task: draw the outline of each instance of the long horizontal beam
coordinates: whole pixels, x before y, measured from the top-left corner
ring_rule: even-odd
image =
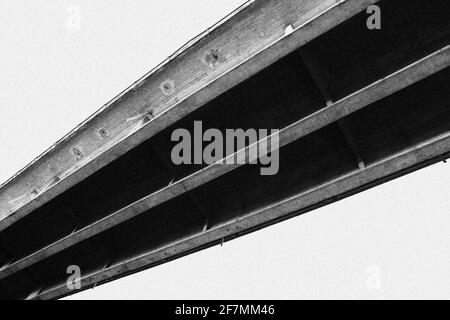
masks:
[[[178,257],[199,249],[219,243],[228,237],[235,237],[276,220],[300,211],[327,201],[336,201],[337,197],[348,192],[352,192],[390,176],[409,170],[413,167],[441,156],[450,157],[450,132],[447,133],[409,148],[403,151],[372,164],[361,170],[355,170],[329,182],[312,188],[293,197],[286,199],[262,209],[257,210],[246,215],[203,232],[176,242],[135,258],[127,260],[105,269],[83,277],[81,281],[81,288],[85,289],[96,284],[100,284],[136,271],[153,266]],[[64,284],[38,294],[34,299],[54,299],[72,293]]]
[[[166,62],[148,74],[99,111],[12,178],[0,187],[0,231],[6,228],[133,148],[183,117],[317,37],[360,12],[379,0],[286,0],[280,1],[261,0],[249,2],[236,13],[209,31],[189,43]]]
[[[279,134],[279,147],[286,145],[324,127],[329,124],[334,122],[373,103],[407,87],[450,66],[450,45],[368,86],[353,94],[325,107],[318,111],[281,130]],[[241,166],[242,164],[223,165],[224,160],[207,167],[144,198],[52,244],[0,270],[0,279],[5,278],[76,244],[109,229],[169,200],[181,195]],[[249,153],[256,149],[248,146],[243,153],[239,151],[227,157],[234,157],[240,155],[246,155],[247,160],[251,159],[257,155]]]

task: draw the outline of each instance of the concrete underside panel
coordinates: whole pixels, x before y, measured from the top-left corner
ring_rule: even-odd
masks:
[[[206,78],[195,82],[185,79],[183,88],[161,87],[159,71],[140,84],[135,93],[127,93],[50,152],[0,189],[0,207],[17,197],[14,208],[8,207],[1,212],[0,231],[0,298],[23,298],[52,299],[75,293],[66,287],[66,266],[76,264],[83,270],[82,290],[152,267],[320,207],[449,157],[450,149],[450,13],[444,0],[428,1],[420,0],[379,1],[383,14],[382,30],[367,30],[365,7],[378,1],[293,1],[262,1],[247,5],[212,33],[194,43],[184,55],[169,62],[162,73],[181,68],[196,70],[192,59],[200,52],[213,53],[205,61]],[[184,128],[194,134],[194,121],[202,121],[203,129],[280,129],[279,170],[275,176],[261,176],[259,166],[249,164],[175,165],[171,158],[172,147],[171,134],[175,129]],[[34,190],[44,190],[29,198],[17,195],[27,174],[43,178],[40,166],[79,143],[88,143],[92,151],[77,159],[53,165],[67,167],[70,172],[43,189],[40,181]],[[95,141],[87,134],[95,127],[104,127],[119,116],[136,122],[133,128],[125,127],[108,141]],[[222,60],[213,49],[232,37],[237,30],[229,27],[242,25],[265,35],[257,41],[252,37],[243,35],[234,46],[240,46],[240,54],[233,55],[232,47],[221,47]],[[154,86],[162,95],[152,112],[135,111],[141,107],[133,101],[137,95],[142,102]],[[262,29],[267,16],[275,17]],[[243,151],[250,156],[252,148],[248,146]]]

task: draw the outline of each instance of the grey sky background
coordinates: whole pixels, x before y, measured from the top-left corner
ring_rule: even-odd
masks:
[[[450,298],[450,164],[441,163],[326,207],[216,247],[73,296],[68,299],[218,299],[387,298]],[[197,34],[209,27],[245,1],[169,0],[162,1],[86,0],[73,1],[59,0],[0,0],[0,183],[6,180],[91,114]]]

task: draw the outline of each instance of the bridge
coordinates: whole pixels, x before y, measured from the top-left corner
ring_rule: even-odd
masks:
[[[258,0],[249,2],[191,41],[76,128],[0,187],[0,299],[57,299],[179,258],[316,209],[450,157],[450,10],[446,0],[278,0]],[[275,175],[261,175],[260,167],[247,163],[175,164],[172,157],[174,131],[182,127],[194,135],[195,123],[201,121],[203,129],[277,129],[279,160],[279,169]],[[80,269],[80,276],[74,288],[68,285],[68,269],[71,265]],[[247,160],[254,155],[250,144],[223,157],[246,155]]]

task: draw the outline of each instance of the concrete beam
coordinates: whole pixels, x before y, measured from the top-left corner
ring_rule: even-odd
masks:
[[[336,121],[432,75],[450,66],[450,45],[372,84],[349,96],[329,105],[281,130],[279,134],[280,148]],[[241,166],[240,164],[225,165],[219,164],[213,164],[154,193],[66,237],[0,270],[0,279],[5,278],[76,244],[137,216],[148,210],[185,193],[221,176]],[[253,149],[249,146],[246,150],[247,157],[255,156],[248,153]],[[228,157],[235,157],[238,152]]]
[[[344,21],[362,11],[379,0],[285,0],[281,1],[262,0],[249,2],[205,33],[194,39],[163,63],[126,90],[0,187],[0,231],[22,218],[133,148],[183,117],[290,53]]]
[[[288,217],[292,217],[294,213],[299,214],[325,204],[333,202],[347,193],[355,193],[375,184],[381,183],[415,167],[439,161],[450,156],[450,131],[444,134],[422,143],[416,145],[372,164],[361,170],[355,170],[324,184],[312,188],[293,197],[281,201],[259,210],[249,213],[244,216],[190,237],[184,239],[135,258],[124,261],[101,271],[95,272],[82,278],[81,283],[82,288],[88,288],[96,283],[100,284],[155,265],[177,258],[189,253],[200,250],[213,245],[222,243],[224,239],[229,239],[237,237]],[[71,293],[66,286],[62,285],[45,291],[37,295],[35,299],[55,299]]]

